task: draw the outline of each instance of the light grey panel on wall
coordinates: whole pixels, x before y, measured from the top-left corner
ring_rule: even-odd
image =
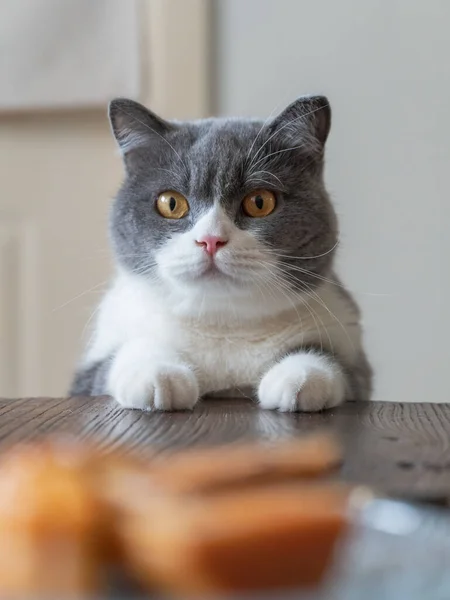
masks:
[[[115,95],[138,96],[140,88],[139,33],[138,0],[0,0],[0,110],[9,111],[61,108],[102,107]]]
[[[450,297],[450,182],[450,71],[447,60],[450,55],[450,3],[445,0],[316,0],[216,0],[216,107],[219,114],[268,115],[302,93],[319,92],[328,94],[334,110],[334,122],[328,148],[327,182],[339,213],[342,229],[339,270],[360,301],[364,311],[368,347],[377,372],[375,399],[398,401],[448,401],[450,319],[447,308]]]

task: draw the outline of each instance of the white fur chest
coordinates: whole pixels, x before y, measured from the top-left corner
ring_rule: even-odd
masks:
[[[311,344],[334,352],[350,362],[360,346],[360,326],[352,308],[339,293],[324,286],[322,291],[324,299],[318,296],[316,300],[302,303],[271,317],[225,326],[213,325],[207,326],[196,323],[190,326],[188,322],[178,321],[178,327],[180,346],[179,350],[185,360],[196,370],[202,394],[232,388],[238,389],[256,385],[273,363],[291,351]]]
[[[292,315],[285,314],[277,318],[246,326],[239,325],[235,329],[228,327],[191,327],[181,326],[183,343],[180,349],[183,359],[194,368],[198,377],[201,393],[224,390],[230,388],[242,388],[255,385],[273,362],[290,349],[300,346],[304,337],[297,321],[291,319]]]
[[[289,351],[311,343],[331,350],[345,357],[352,355],[360,345],[360,330],[357,317],[346,299],[331,286],[325,285],[317,291],[317,298],[305,300],[296,305],[284,306],[278,312],[274,311],[270,316],[260,314],[257,304],[253,301],[254,318],[240,318],[245,307],[241,307],[239,315],[233,317],[231,312],[225,319],[210,322],[173,309],[176,305],[170,297],[164,299],[149,286],[135,279],[119,278],[102,303],[93,341],[86,358],[87,364],[111,358],[124,344],[142,339],[150,350],[148,354],[148,362],[169,360],[183,362],[191,366],[196,372],[201,394],[233,388],[254,386],[273,363]]]

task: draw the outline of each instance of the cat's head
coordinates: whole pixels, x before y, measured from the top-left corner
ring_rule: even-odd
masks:
[[[116,255],[121,267],[140,276],[159,283],[166,289],[199,298],[253,297],[255,302],[262,302],[261,298],[306,292],[320,283],[329,269],[337,240],[336,218],[322,181],[324,147],[330,128],[331,114],[327,98],[316,96],[299,98],[276,117],[266,121],[250,119],[209,119],[190,122],[167,122],[132,100],[118,99],[110,104],[110,121],[124,160],[126,177],[112,210],[111,233]]]

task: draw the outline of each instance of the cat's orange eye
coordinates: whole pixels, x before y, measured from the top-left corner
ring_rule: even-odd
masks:
[[[159,195],[156,202],[156,207],[159,213],[164,217],[170,219],[180,219],[187,215],[190,208],[187,199],[180,193],[173,191],[166,191]]]
[[[242,202],[243,209],[246,215],[251,217],[258,218],[265,217],[272,213],[276,207],[276,198],[274,193],[269,190],[256,190],[247,195]]]

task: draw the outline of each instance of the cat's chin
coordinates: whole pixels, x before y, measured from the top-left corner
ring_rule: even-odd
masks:
[[[187,304],[193,303],[193,307],[198,308],[200,303],[205,309],[205,302],[212,302],[214,306],[218,307],[225,303],[221,310],[225,310],[225,308],[230,301],[242,301],[253,298],[257,292],[252,285],[248,277],[246,279],[243,275],[236,277],[225,273],[219,269],[209,269],[202,273],[187,273],[182,276],[178,273],[176,277],[164,277],[166,290],[184,298]]]
[[[196,279],[201,281],[202,280],[222,280],[229,277],[214,263],[210,263],[208,266],[203,269],[200,273],[196,275]]]
[[[237,273],[229,273],[215,264],[211,264],[204,268],[196,270],[189,270],[183,273],[178,273],[174,281],[181,283],[185,286],[205,289],[209,288],[218,289],[216,288],[228,289],[234,287],[238,287],[242,288],[245,284],[247,278]]]
[[[199,276],[187,278],[176,282],[177,288],[180,284],[183,288],[188,289],[194,292],[198,292],[205,293],[212,296],[219,295],[236,295],[236,293],[240,295],[244,293],[247,287],[246,283],[242,280],[237,279],[219,271],[210,271]]]

